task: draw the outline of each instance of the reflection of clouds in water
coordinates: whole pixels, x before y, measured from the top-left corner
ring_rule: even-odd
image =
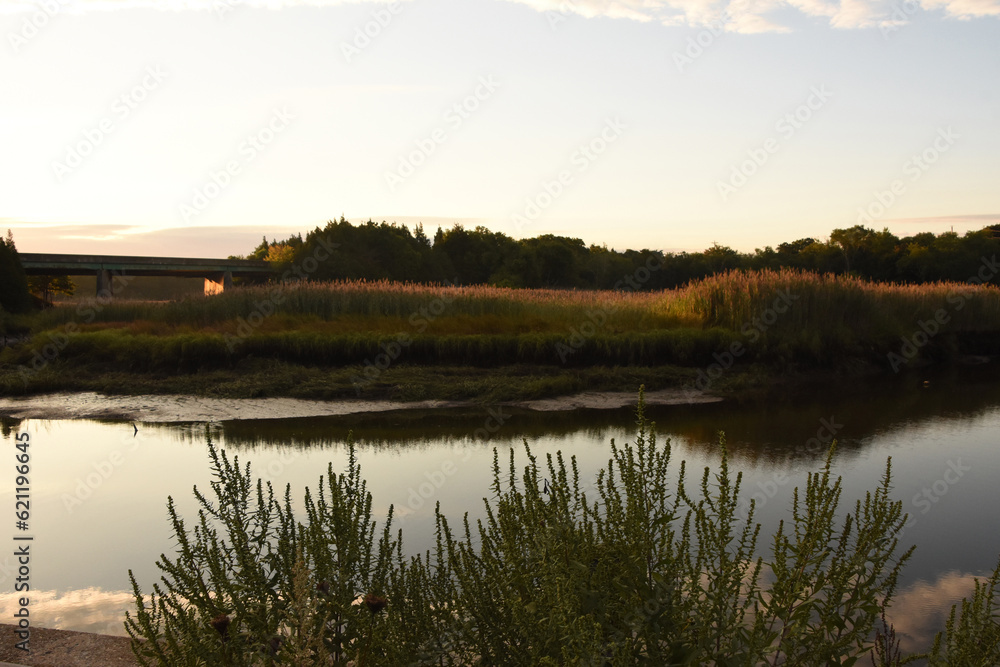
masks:
[[[978,578],[982,582],[990,575],[976,575],[953,571],[941,575],[935,582],[919,581],[904,589],[897,591],[887,612],[887,621],[892,624],[904,655],[927,652],[931,649],[936,634],[945,630],[945,625],[953,605],[959,604],[963,598],[971,598],[974,590],[974,579]],[[759,580],[760,586],[769,587],[776,581],[773,572],[768,565],[764,563]],[[881,620],[876,620],[876,629],[881,629]]]
[[[974,574],[951,572],[943,575],[934,583],[920,581],[899,592],[895,597],[887,618],[894,626],[904,654],[930,650],[935,634],[943,630],[952,606],[972,595]],[[103,591],[99,587],[64,591],[30,591],[30,609],[32,624],[42,627],[125,636],[124,626],[125,611],[134,609],[134,595],[127,591]],[[21,593],[2,593],[0,597],[0,616],[10,618],[16,610]],[[765,568],[761,583],[770,582],[769,571]]]
[[[29,611],[32,624],[39,627],[97,633],[122,636],[126,635],[124,628],[125,611],[134,610],[135,596],[129,591],[104,591],[98,588],[86,588],[62,592],[33,590],[26,593],[0,593],[0,617],[11,618],[18,607],[18,598],[25,596],[30,598]]]
[[[894,627],[903,653],[915,653],[929,650],[937,633],[944,630],[952,606],[959,603],[962,599],[971,597],[974,587],[973,581],[976,576],[966,573],[950,572],[942,575],[934,582],[919,581],[909,587],[898,592],[894,598],[886,618]],[[980,582],[988,577],[979,576]]]

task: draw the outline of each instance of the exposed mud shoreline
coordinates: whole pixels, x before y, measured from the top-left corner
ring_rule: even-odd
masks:
[[[5,639],[0,645],[0,666],[9,665],[35,667],[128,667],[139,664],[131,651],[129,638],[38,627],[31,627],[30,653],[15,649],[13,640],[15,625],[0,624],[0,633]]]
[[[188,422],[291,418],[344,415],[402,410],[477,407],[477,403],[470,401],[429,400],[408,402],[383,400],[341,400],[327,401],[286,398],[237,399],[176,395],[107,396],[91,392],[46,394],[19,398],[0,398],[0,416],[23,419],[117,419],[146,422]],[[507,406],[546,412],[582,409],[614,409],[634,404],[638,396],[632,392],[584,392],[569,396],[502,403]],[[724,399],[691,389],[666,389],[645,393],[646,405],[687,405],[717,402]]]

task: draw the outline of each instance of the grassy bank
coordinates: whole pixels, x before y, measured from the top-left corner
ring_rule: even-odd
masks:
[[[828,372],[858,367],[896,369],[973,354],[997,353],[996,332],[1000,331],[1000,289],[952,282],[910,286],[867,283],[858,279],[789,271],[719,274],[677,290],[648,292],[518,290],[505,288],[430,286],[374,282],[258,286],[170,303],[83,302],[8,321],[8,327],[29,333],[30,338],[0,353],[0,393],[13,394],[69,389],[189,392],[223,395],[291,395],[328,398],[347,396],[422,398],[494,397],[503,392],[539,396],[596,388],[629,388],[637,378],[650,384],[691,382],[714,366],[727,372],[712,377],[715,390],[744,382],[747,375]]]

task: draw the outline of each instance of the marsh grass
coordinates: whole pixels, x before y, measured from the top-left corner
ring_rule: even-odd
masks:
[[[946,318],[917,354],[934,360],[997,346],[991,335],[1000,329],[1000,291],[996,287],[953,283],[914,285],[874,284],[850,277],[783,270],[718,274],[672,291],[626,292],[527,290],[482,286],[460,287],[358,281],[317,284],[267,285],[237,289],[218,295],[165,303],[114,301],[100,307],[85,304],[55,308],[28,319],[34,340],[0,354],[0,368],[26,364],[69,325],[77,328],[58,354],[61,364],[114,363],[123,370],[139,373],[187,373],[234,367],[252,357],[289,363],[333,368],[370,363],[396,342],[405,341],[393,363],[494,367],[512,364],[577,366],[703,366],[713,362],[717,353],[737,341],[748,351],[739,362],[760,362],[774,366],[835,367],[851,359],[886,366],[886,356],[919,331],[920,323]]]
[[[458,287],[382,281],[338,281],[327,283],[298,283],[282,285],[261,285],[234,289],[212,297],[199,296],[168,303],[132,301],[111,302],[96,312],[91,322],[122,323],[142,320],[200,327],[229,322],[253,312],[263,302],[273,303],[276,313],[321,321],[331,321],[354,316],[362,323],[368,318],[407,321],[413,316],[425,320],[435,320],[440,318],[493,316],[502,319],[537,319],[547,321],[573,321],[583,310],[601,307],[612,309],[623,318],[623,326],[637,327],[654,312],[655,293],[641,293],[571,290],[518,289],[483,286]],[[74,306],[50,309],[38,317],[38,327],[49,328],[74,319]],[[442,307],[437,316],[427,314],[438,301]]]
[[[81,318],[89,322],[120,324],[144,321],[197,328],[230,323],[255,311],[261,303],[272,302],[277,315],[288,316],[286,323],[349,321],[360,330],[374,321],[384,320],[411,325],[410,319],[457,321],[491,327],[509,320],[575,325],[588,310],[603,309],[612,314],[613,326],[625,332],[677,327],[710,328],[716,326],[737,330],[769,307],[779,293],[790,293],[799,299],[788,316],[781,319],[780,328],[821,328],[833,322],[865,330],[894,329],[900,322],[909,328],[913,320],[943,308],[953,314],[958,330],[1000,324],[1000,290],[996,286],[946,282],[911,285],[868,282],[855,277],[787,270],[732,271],[707,277],[672,291],[619,291],[520,289],[485,286],[455,287],[381,281],[346,281],[243,287],[210,297],[198,296],[172,302],[114,301],[99,308],[85,304],[55,307],[34,317],[33,324],[38,331],[81,319],[80,309],[96,311]],[[439,300],[443,306],[436,316],[426,313]]]
[[[813,332],[839,327],[871,336],[904,334],[912,331],[918,320],[930,317],[941,308],[950,316],[949,329],[956,331],[978,331],[1000,327],[1000,289],[992,285],[941,282],[912,285],[869,282],[852,276],[814,273],[786,269],[754,272],[735,271],[708,277],[672,293],[673,299],[669,301],[668,312],[676,316],[686,313],[694,314],[706,326],[718,326],[737,330],[771,306],[777,295],[786,293],[796,297],[793,307],[775,323],[775,331],[784,332],[798,330]]]

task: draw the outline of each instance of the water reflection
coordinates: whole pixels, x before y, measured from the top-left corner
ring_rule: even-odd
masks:
[[[987,366],[928,373],[904,382],[881,378],[859,381],[849,389],[812,386],[781,396],[780,400],[647,407],[647,417],[656,421],[659,431],[711,456],[718,452],[719,433],[724,431],[731,456],[748,467],[783,465],[796,461],[814,466],[824,460],[827,447],[816,448],[805,444],[831,430],[823,426],[833,424],[839,452],[844,456],[867,456],[874,440],[932,427],[945,430],[987,414],[1000,404],[1000,383],[996,382],[995,369]],[[211,430],[234,448],[251,451],[271,447],[314,448],[346,445],[351,434],[358,448],[378,451],[436,447],[442,443],[489,442],[507,445],[544,438],[574,437],[607,442],[612,438],[631,437],[635,423],[635,408],[543,413],[506,407],[499,409],[506,418],[502,427],[487,438],[474,436],[495,408],[398,411],[327,417],[228,421],[212,423]],[[175,432],[188,443],[204,443],[206,431],[204,424],[150,424],[146,426]],[[925,385],[922,377],[934,378]]]
[[[976,576],[969,573],[949,572],[942,575],[933,582],[919,581],[904,589],[897,594],[892,604],[888,619],[895,629],[903,653],[913,653],[929,651],[936,634],[942,631],[951,611],[952,606],[960,603],[963,598],[970,598],[973,592]],[[983,581],[983,573],[978,573],[979,580]]]
[[[126,611],[135,611],[135,596],[129,591],[107,591],[92,587],[88,588],[62,591],[48,590],[33,590],[30,594],[30,611],[33,625],[43,618],[42,627],[125,636],[124,617]],[[10,619],[18,607],[18,595],[7,593],[0,595],[0,615]]]
[[[492,415],[486,409],[405,412],[302,419],[239,421],[204,424],[141,424],[137,435],[128,422],[0,420],[5,442],[22,429],[32,433],[32,529],[36,536],[33,572],[33,620],[40,626],[121,633],[121,612],[132,604],[126,571],[131,567],[145,590],[158,579],[155,559],[173,548],[165,511],[165,498],[172,495],[183,517],[195,515],[191,486],[207,487],[210,477],[205,436],[252,463],[254,472],[281,487],[289,483],[296,499],[332,465],[338,472],[346,465],[348,437],[352,433],[378,518],[393,504],[404,528],[404,544],[412,554],[432,545],[434,503],[453,521],[468,511],[474,520],[489,489],[494,446],[503,460],[526,439],[540,459],[558,450],[578,456],[584,482],[608,461],[610,440],[632,440],[636,418],[630,409],[541,414],[503,408],[503,425],[484,438],[475,436]],[[766,402],[649,408],[661,437],[670,437],[675,447],[673,477],[684,459],[691,474],[719,461],[718,431],[725,431],[735,469],[744,472],[743,493],[760,497],[757,519],[763,523],[761,549],[766,557],[769,534],[788,513],[793,487],[804,485],[806,473],[821,466],[826,448],[808,445],[833,431],[839,443],[833,469],[844,478],[843,500],[848,504],[876,485],[888,456],[893,456],[896,495],[914,518],[902,541],[919,547],[904,573],[892,616],[900,638],[915,650],[929,642],[954,603],[971,590],[971,574],[991,570],[1000,551],[1000,519],[992,513],[1000,471],[1000,383],[978,371],[933,377],[927,389],[920,381],[890,384],[872,381],[840,393],[821,388]],[[0,470],[0,507],[13,505],[11,466]],[[8,569],[0,556],[0,583],[9,590]],[[950,464],[966,472],[944,484]],[[12,602],[10,596],[0,596],[2,614]]]
[[[933,643],[935,635],[942,630],[953,605],[972,594],[975,575],[969,573],[949,572],[932,581],[918,581],[897,593],[889,618],[895,629],[904,653],[915,653],[928,650]],[[108,591],[93,587],[81,589],[60,591],[51,590],[31,591],[31,608],[33,620],[44,619],[43,627],[126,636],[123,624],[125,611],[134,611],[134,595],[129,591]],[[18,599],[14,593],[0,594],[0,616],[11,618],[18,607]]]

